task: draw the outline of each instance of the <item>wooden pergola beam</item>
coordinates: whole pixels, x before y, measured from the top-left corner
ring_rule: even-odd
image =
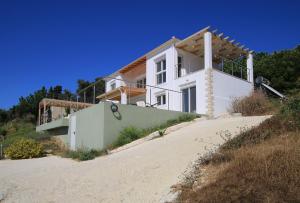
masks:
[[[93,105],[94,104],[80,102],[70,101],[54,99],[44,98],[39,104],[40,106],[43,105],[45,109],[47,106],[64,107],[77,108],[81,109],[82,108],[86,108]]]

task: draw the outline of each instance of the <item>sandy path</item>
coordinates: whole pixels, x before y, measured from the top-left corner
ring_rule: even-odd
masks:
[[[9,160],[0,161],[0,193],[4,194],[5,198],[5,202],[132,202],[160,202],[168,192],[171,185],[176,184],[180,179],[183,173],[199,155],[203,154],[214,146],[208,143],[220,144],[224,141],[216,133],[222,130],[228,130],[234,134],[239,133],[239,127],[251,126],[257,125],[267,117],[237,117],[224,119],[198,121],[160,138],[155,139],[111,155],[100,157],[94,160],[83,162],[77,162],[67,159],[52,156],[38,159],[13,161]]]

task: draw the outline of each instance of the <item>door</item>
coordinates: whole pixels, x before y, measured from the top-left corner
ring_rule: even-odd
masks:
[[[185,88],[187,89],[183,89],[182,92],[182,105],[183,105],[182,107],[182,111],[185,112],[189,112],[189,88]]]
[[[196,111],[196,86],[191,86],[193,87],[186,88],[182,90],[182,111],[185,112],[190,112],[195,113]]]
[[[70,135],[71,133],[70,138],[70,148],[71,150],[75,150],[76,148],[76,115],[71,115],[70,120]]]

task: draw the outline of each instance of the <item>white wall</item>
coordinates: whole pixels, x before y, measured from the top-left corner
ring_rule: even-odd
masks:
[[[188,52],[184,51],[180,49],[176,49],[177,54],[183,57],[183,69],[190,69],[191,72],[198,71],[196,70],[204,69],[204,59],[197,56]],[[177,65],[177,58],[175,64]]]
[[[147,87],[147,91],[146,102],[153,104],[157,103],[156,96],[163,94],[167,95],[166,96],[166,104],[157,107],[163,109],[167,109],[177,111],[182,111],[182,97],[181,93],[179,93],[182,89],[193,86],[196,86],[197,113],[204,114],[206,113],[205,96],[204,88],[205,88],[203,64],[203,60],[196,56],[180,50],[180,53],[183,57],[183,64],[189,64],[196,69],[199,69],[199,71],[193,73],[176,79],[176,71],[175,66],[177,63],[177,49],[173,46],[171,46],[157,54],[147,59],[146,65],[146,69],[147,85],[156,86],[162,88],[173,90],[178,92],[169,91],[151,87]],[[156,83],[156,64],[157,60],[164,57],[166,58],[166,83],[158,85]]]
[[[157,103],[156,96],[163,94],[166,94],[166,104],[157,108],[166,109],[177,111],[182,111],[182,96],[180,92],[185,88],[193,86],[196,86],[196,112],[200,114],[207,114],[207,105],[205,79],[205,73],[203,59],[200,58],[192,54],[177,49],[172,45],[171,45],[158,53],[147,58],[146,65],[146,71],[147,85],[150,85],[154,87],[147,86],[146,103],[153,104]],[[253,88],[252,84],[244,80],[232,76],[214,69],[213,70],[213,95],[214,117],[228,111],[234,98],[238,97],[242,97],[250,94]],[[166,83],[156,85],[156,62],[162,58],[166,58]],[[190,65],[196,71],[190,74],[177,78],[176,75],[176,66],[178,53],[183,56],[183,60],[184,66]],[[113,80],[107,81],[106,91],[110,91],[110,83],[116,81],[116,88],[125,85],[123,81]],[[144,97],[131,98],[130,103],[134,103],[137,101],[145,99]],[[118,75],[117,78],[122,79],[122,75]],[[165,89],[173,90],[178,92],[163,90]]]
[[[223,113],[225,113],[230,109],[233,99],[236,98],[243,97],[248,95],[252,92],[253,88],[252,84],[247,81],[230,75],[217,70],[213,69],[213,87],[214,109],[214,116],[217,116]]]
[[[120,80],[124,80],[123,79],[121,75],[118,75],[114,77],[117,79],[110,79],[106,81],[106,86],[105,88],[106,92],[111,91],[111,85],[112,83],[116,83],[116,88],[121,87],[119,86],[124,86],[124,82]]]
[[[146,65],[146,71],[147,85],[156,86],[162,88],[169,89],[173,89],[173,83],[174,77],[175,75],[173,70],[174,64],[174,50],[173,46],[172,46],[149,58],[147,58]],[[161,84],[157,85],[156,82],[156,63],[158,59],[163,59],[161,58],[166,58],[166,83]],[[150,104],[154,104],[157,103],[156,99],[156,95],[160,94],[165,92],[161,89],[147,87],[147,91],[146,102]],[[165,107],[161,107],[159,108],[163,108]]]

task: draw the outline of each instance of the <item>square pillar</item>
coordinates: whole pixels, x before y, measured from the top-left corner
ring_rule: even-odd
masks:
[[[38,114],[38,125],[41,125],[41,107],[39,103]]]
[[[121,91],[121,99],[120,103],[123,104],[127,104],[127,95],[126,91]]]
[[[212,33],[210,32],[206,32],[204,35],[204,60],[205,80],[205,85],[206,109],[206,113],[209,118],[213,118],[214,114],[214,106],[213,87],[213,72],[212,53]]]
[[[212,69],[212,34],[210,32],[206,32],[204,35],[204,66],[205,70],[210,69]]]
[[[247,59],[247,80],[252,83],[253,83],[254,79],[252,78],[254,77],[253,72],[253,54],[251,53],[249,53]]]
[[[47,123],[46,114],[46,103],[47,102],[43,101],[43,108],[44,106],[43,111],[43,123]]]

